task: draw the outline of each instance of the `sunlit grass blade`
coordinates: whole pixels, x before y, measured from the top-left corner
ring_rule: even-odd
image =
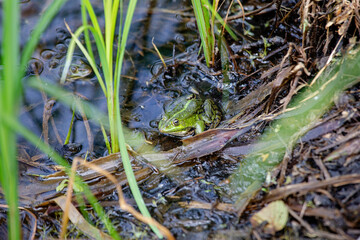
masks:
[[[87,12],[88,13],[91,20],[91,22],[94,28],[95,28],[95,32],[101,33],[102,32],[98,22],[97,19],[97,17],[89,0],[82,0],[82,6],[83,4],[86,8]],[[105,45],[103,37],[101,37],[102,45]]]
[[[112,53],[108,52],[113,50],[112,44],[114,43],[111,42],[109,47],[109,40],[113,39],[113,37],[109,37],[109,28],[113,30],[113,35],[115,34],[114,29],[111,25],[112,21],[109,21],[109,18],[114,17],[116,22],[116,15],[114,16],[111,15],[112,11],[111,10],[112,4],[109,4],[110,0],[108,1],[104,1],[105,28],[105,42],[98,22],[98,21],[91,4],[88,0],[82,0],[82,4],[86,6],[87,12],[94,27],[94,31],[91,31],[94,37],[96,42],[96,46],[99,53],[102,68],[105,82],[105,86],[103,89],[107,102],[110,128],[111,142],[111,152],[115,152],[119,151],[115,122],[115,116],[114,112],[115,108],[114,102],[113,79],[113,75],[112,62]],[[95,59],[85,55],[85,51],[83,47],[78,40],[77,43],[80,48],[89,61],[95,61]],[[105,7],[111,7],[109,9]]]

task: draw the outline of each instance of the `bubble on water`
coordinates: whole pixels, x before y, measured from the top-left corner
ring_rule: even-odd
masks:
[[[56,37],[58,41],[65,41],[63,40],[69,36],[69,35],[67,31],[65,29],[61,28],[57,28],[56,31]]]
[[[55,51],[47,49],[43,50],[40,54],[40,56],[45,60],[49,60],[54,57],[55,53]]]
[[[40,75],[42,72],[44,68],[44,65],[42,61],[38,59],[34,58],[33,58],[29,61],[28,65],[28,69],[27,70],[29,75]]]

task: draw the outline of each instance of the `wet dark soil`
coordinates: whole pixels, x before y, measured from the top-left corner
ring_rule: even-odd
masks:
[[[131,154],[144,199],[153,217],[170,230],[176,239],[357,239],[360,235],[360,165],[359,84],[347,89],[324,116],[302,137],[280,165],[274,169],[260,191],[256,192],[240,214],[232,206],[235,200],[226,186],[226,181],[249,152],[271,120],[264,120],[251,123],[252,119],[262,114],[269,116],[284,109],[300,87],[307,85],[324,65],[332,52],[346,52],[359,35],[358,9],[354,1],[318,1],[310,3],[301,0],[263,1],[250,0],[242,2],[247,16],[240,15],[241,7],[235,2],[229,11],[229,24],[241,40],[236,41],[225,33],[226,51],[229,61],[229,71],[222,71],[221,53],[217,52],[216,64],[208,68],[199,50],[200,44],[195,21],[190,4],[184,1],[148,1],[139,3],[134,19],[122,73],[121,102],[123,121],[128,128],[144,135],[158,152],[152,153]],[[123,184],[126,200],[135,206],[125,180],[119,157],[108,155],[100,128],[81,114],[76,114],[69,145],[64,143],[72,117],[72,109],[46,94],[27,87],[23,95],[23,109],[19,117],[24,125],[48,143],[70,162],[77,156],[86,157],[100,166],[111,165],[109,170]],[[23,237],[29,239],[33,231],[38,239],[58,238],[61,227],[62,210],[51,200],[67,191],[56,192],[57,180],[48,181],[39,175],[47,175],[59,171],[53,161],[19,136],[20,188],[20,205],[25,208],[22,212]],[[195,89],[204,97],[213,99],[223,112],[223,120],[218,128],[187,140],[158,133],[157,125],[166,103]],[[71,38],[64,25],[64,18],[73,31],[81,25],[80,1],[71,1],[65,5],[45,32],[29,65],[24,82],[37,75],[46,82],[59,83],[61,67]],[[119,233],[126,239],[156,239],[150,228],[119,208],[114,187],[103,176],[84,176]],[[251,217],[270,202],[282,199],[290,210],[289,220],[284,228],[272,234],[263,231],[266,223],[256,227],[250,223]],[[106,100],[95,77],[91,74],[87,79],[65,83],[64,88],[96,106],[101,114],[106,114]],[[22,45],[26,41],[47,1],[33,0],[22,4]],[[86,206],[88,220],[102,230],[107,231],[91,208]],[[0,231],[6,236],[6,208],[0,211]],[[87,238],[70,223],[68,238]],[[151,43],[152,39],[166,60],[167,68],[163,67]],[[224,1],[219,13],[224,17],[231,1]],[[152,160],[167,160],[164,165],[150,166]],[[95,3],[95,10],[102,19],[102,4]],[[76,53],[81,58],[82,54],[78,49]]]

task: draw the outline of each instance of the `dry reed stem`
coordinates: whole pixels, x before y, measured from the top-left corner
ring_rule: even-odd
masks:
[[[78,158],[75,158],[72,164],[70,176],[68,184],[68,187],[66,195],[66,203],[62,220],[62,226],[60,235],[60,239],[64,239],[66,234],[68,219],[69,221],[68,215],[69,217],[69,211],[71,203],[72,196],[73,190],[73,185],[75,180],[75,176],[78,160]]]
[[[171,239],[171,240],[175,239],[169,230],[165,227],[152,218],[145,217],[134,209],[131,205],[127,204],[124,198],[121,186],[115,177],[112,175],[107,171],[97,166],[78,157],[75,157],[74,162],[80,162],[82,165],[87,167],[93,170],[98,172],[103,175],[107,178],[114,183],[115,186],[119,196],[119,205],[121,209],[128,212],[134,216],[134,217],[143,222],[150,225],[154,225],[164,234],[167,239]],[[69,188],[70,186],[70,180],[69,182]]]

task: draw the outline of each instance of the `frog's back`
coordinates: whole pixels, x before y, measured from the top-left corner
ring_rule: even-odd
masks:
[[[192,99],[183,104],[182,105],[182,106],[178,108],[178,105],[175,110],[174,108],[173,116],[179,120],[186,119],[191,118],[189,117],[194,116],[195,117],[200,111],[201,113],[202,104],[202,100],[198,99]]]
[[[164,109],[166,114],[165,115],[169,117],[174,115],[177,114],[180,116],[184,116],[184,115],[188,116],[188,113],[192,113],[200,108],[202,101],[203,100],[197,99],[192,95],[188,95],[190,96],[186,96],[180,97],[176,100],[167,105],[166,105]]]

